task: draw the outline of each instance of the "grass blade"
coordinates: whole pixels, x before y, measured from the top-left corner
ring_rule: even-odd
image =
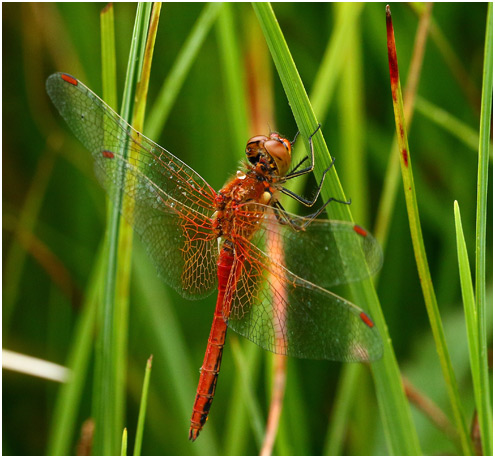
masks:
[[[105,274],[102,326],[102,331],[99,340],[96,363],[98,368],[95,383],[95,419],[96,423],[95,438],[95,454],[116,454],[120,437],[118,431],[122,430],[125,407],[125,375],[127,344],[128,311],[131,229],[127,228],[121,234],[120,212],[123,196],[120,197],[121,204],[111,206],[108,228],[108,256]],[[121,114],[126,121],[130,121],[133,105],[136,82],[142,66],[144,45],[146,41],[150,10],[149,4],[139,4],[132,39]]]
[[[240,49],[235,32],[235,26],[232,11],[232,6],[228,3],[224,3],[218,16],[217,27],[217,31],[222,67],[221,67],[226,87],[227,101],[227,107],[230,107],[230,111],[231,129],[233,133],[235,141],[234,146],[235,150],[242,150],[248,137],[247,132],[247,109],[243,79],[239,69],[243,68],[242,63],[239,57],[241,54]]]
[[[66,365],[72,374],[70,381],[60,387],[56,401],[48,440],[47,455],[54,456],[70,455],[73,451],[72,447],[75,433],[76,422],[82,397],[84,385],[88,371],[94,334],[97,310],[100,302],[101,281],[103,272],[103,263],[102,248],[96,258],[98,260],[89,283],[90,288],[87,292],[87,297],[85,302],[75,330],[72,345],[69,351]]]
[[[386,18],[390,76],[391,82],[393,103],[400,154],[400,161],[410,228],[416,261],[428,315],[448,392],[464,454],[472,454],[472,449],[467,428],[466,420],[463,414],[458,387],[455,377],[445,338],[443,327],[433,286],[425,249],[420,221],[407,136],[407,131],[402,99],[394,34],[390,9],[387,5]]]
[[[149,383],[152,365],[153,356],[151,355],[147,361],[143,386],[137,427],[136,432],[136,436],[134,448],[134,456],[140,456],[141,454],[142,439],[143,435],[145,418],[146,414],[146,410],[148,394]]]
[[[244,385],[244,392],[249,394],[245,400],[249,413],[255,437],[257,448],[261,448],[263,440],[265,427],[262,413],[253,391],[252,384],[252,375],[248,370],[249,366],[247,363],[245,356],[240,346],[237,336],[233,336],[230,340],[230,344],[234,358],[235,363],[237,368],[237,372],[241,375],[241,379]]]
[[[134,277],[136,281],[137,292],[142,299],[142,305],[139,309],[140,319],[146,321],[146,327],[153,338],[153,347],[160,353],[163,364],[156,365],[155,370],[156,378],[160,380],[162,385],[170,386],[170,390],[173,391],[173,399],[181,416],[174,421],[184,426],[184,438],[188,437],[185,426],[189,424],[192,405],[197,382],[198,371],[196,366],[192,363],[188,344],[181,330],[181,326],[171,300],[162,281],[156,275],[156,270],[148,261],[147,255],[141,244],[135,244],[135,262]],[[208,433],[201,436],[202,442],[198,454],[219,455],[219,450],[212,425],[208,425]],[[188,453],[194,453],[195,448],[193,444]],[[154,356],[158,359],[158,354]]]
[[[163,84],[155,103],[149,113],[145,133],[150,139],[157,138],[163,127],[167,119],[173,104],[201,46],[217,15],[222,7],[222,3],[208,3],[203,10],[188,38],[184,44],[172,68]]]
[[[385,427],[387,440],[391,454],[420,454],[417,435],[413,424],[409,407],[403,391],[399,371],[391,345],[383,315],[371,279],[353,285],[352,292],[356,302],[362,305],[367,305],[383,338],[384,348],[384,356],[382,360],[371,364],[382,418]],[[257,15],[298,126],[303,137],[308,138],[317,125],[317,121],[298,73],[272,9],[268,3],[254,3],[253,6]],[[345,197],[334,167],[327,176],[322,192],[323,198],[327,199],[332,196],[341,199]],[[314,137],[315,151],[319,152],[320,161],[316,163],[315,170],[316,178],[321,177],[326,163],[330,163],[330,157],[323,137],[319,131]],[[353,220],[348,206],[340,205],[328,209],[328,213],[340,220]]]
[[[114,26],[114,10],[112,4],[107,4],[100,14],[101,41],[102,65],[102,73],[103,97],[114,110],[118,110],[117,103],[116,65],[115,35]]]
[[[254,19],[253,12],[249,10],[234,17],[234,6],[225,2],[220,10],[216,24],[216,32],[221,64],[220,68],[225,88],[225,109],[230,121],[228,126],[233,143],[233,151],[242,151],[249,136],[248,131],[248,112],[252,118],[254,114],[249,112],[246,100],[246,86],[250,88],[251,92],[248,96],[253,100],[259,87],[256,80],[250,84],[244,84],[247,78],[257,78],[264,75],[257,74],[249,75],[245,70],[247,64],[241,60],[242,52],[236,32],[237,28],[235,20],[240,21],[242,27]],[[251,441],[248,406],[246,401],[250,394],[246,390],[246,385],[240,372],[236,371],[232,387],[231,396],[226,413],[226,427],[223,433],[223,453],[227,455],[240,455],[245,454],[246,445]],[[262,352],[242,339],[239,344],[247,365],[246,369],[254,383],[258,378]],[[251,47],[256,46],[253,30],[249,27],[250,35],[248,39],[250,49],[247,54],[252,56],[254,51]],[[257,48],[256,59],[264,59],[259,53],[264,51]],[[265,100],[263,106],[265,110],[269,103]],[[269,83],[263,88],[269,92]],[[253,132],[258,130],[254,127]],[[243,10],[248,8],[242,6]]]
[[[479,331],[478,322],[479,320],[478,311],[475,305],[475,301],[468,256],[462,225],[460,211],[456,200],[454,204],[455,226],[456,230],[457,252],[458,258],[460,279],[468,339],[468,343],[476,406],[479,413],[481,412],[481,379],[480,362]],[[477,418],[481,419],[480,414]]]
[[[127,428],[124,428],[122,436],[121,452],[121,456],[127,456],[127,447],[128,437]]]
[[[385,250],[389,237],[390,226],[400,184],[400,171],[398,147],[394,137],[393,138],[383,187],[379,203],[378,214],[375,225],[374,235]],[[409,128],[413,118],[414,112],[416,95],[423,62],[430,22],[432,4],[429,4],[422,13],[415,39],[414,52],[408,74],[407,79],[404,102],[405,122],[406,128]]]
[[[477,404],[483,450],[484,454],[488,456],[493,455],[493,424],[491,406],[489,377],[488,371],[486,303],[486,239],[487,201],[490,147],[493,78],[493,3],[488,3],[486,30],[481,109],[479,144],[478,179],[476,230],[476,306],[478,317],[479,355],[480,383]]]
[[[415,110],[456,137],[468,146],[471,150],[478,152],[479,140],[478,133],[468,125],[452,115],[442,108],[434,104],[422,97],[418,95],[416,99]]]

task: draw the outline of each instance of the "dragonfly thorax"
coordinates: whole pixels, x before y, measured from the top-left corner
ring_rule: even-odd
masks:
[[[245,173],[237,174],[218,192],[215,203],[216,209],[212,219],[213,227],[216,237],[232,237],[232,234],[242,232],[242,236],[249,239],[256,229],[260,218],[264,211],[258,205],[270,205],[273,197],[277,190],[276,186],[273,186],[269,175],[266,180],[260,179],[260,175],[254,169]]]
[[[248,140],[246,148],[246,155],[250,164],[256,167],[260,166],[259,169],[262,174],[283,176],[288,172],[291,161],[291,143],[286,139],[282,137],[277,133],[271,133],[269,137],[263,135],[255,136]]]

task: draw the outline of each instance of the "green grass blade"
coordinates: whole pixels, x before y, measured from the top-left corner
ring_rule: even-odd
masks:
[[[61,386],[56,401],[48,440],[47,455],[56,456],[69,455],[73,453],[73,442],[75,434],[76,422],[82,398],[84,385],[88,371],[95,328],[96,315],[100,300],[101,282],[103,270],[103,263],[102,248],[96,258],[98,260],[93,273],[89,282],[90,287],[74,332],[74,337],[69,351],[66,365],[72,374],[69,382]]]
[[[141,454],[142,441],[143,435],[145,418],[146,414],[146,408],[147,404],[149,383],[152,365],[153,356],[151,355],[147,361],[144,380],[143,384],[142,393],[139,411],[138,422],[136,431],[136,435],[134,449],[134,456],[140,456]]]
[[[377,239],[385,251],[388,241],[392,216],[400,187],[400,170],[398,146],[394,136],[390,149],[389,159],[379,203],[375,225],[374,234]],[[408,72],[405,93],[405,106],[404,110],[406,127],[409,128],[413,118],[418,85],[421,73],[430,22],[432,3],[422,13],[415,39],[413,55],[411,61]]]
[[[222,7],[222,3],[208,3],[203,10],[188,38],[184,44],[172,68],[163,84],[158,96],[152,108],[149,113],[144,133],[151,139],[157,138],[163,127],[167,119],[173,104],[181,88],[187,74],[217,15]]]
[[[411,159],[407,137],[407,131],[400,83],[394,34],[390,10],[387,5],[387,37],[389,57],[389,63],[393,102],[400,155],[400,161],[407,209],[412,240],[416,262],[431,328],[435,342],[455,419],[462,447],[465,454],[473,453],[467,428],[467,424],[462,409],[459,391],[446,342],[442,323],[425,250],[413,177]]]
[[[125,373],[127,345],[128,310],[128,296],[130,264],[130,250],[121,248],[131,243],[130,228],[125,229],[122,236],[120,229],[120,204],[111,206],[108,228],[108,257],[105,275],[102,328],[97,354],[99,368],[95,382],[96,395],[95,416],[96,427],[95,434],[95,453],[107,455],[117,453],[125,408]],[[135,86],[141,70],[150,12],[150,5],[139,4],[132,39],[121,114],[126,121],[130,121],[134,99]]]
[[[127,452],[128,438],[127,428],[124,428],[123,430],[121,448],[121,456],[127,456]]]
[[[462,225],[460,212],[458,202],[454,201],[454,210],[459,271],[462,294],[468,339],[468,343],[475,400],[478,412],[481,412],[481,404],[482,400],[481,387],[480,354],[479,342],[478,311],[475,305],[475,300],[468,255]],[[480,415],[477,416],[481,420]]]
[[[431,39],[438,49],[445,62],[450,69],[453,76],[457,79],[460,89],[464,92],[471,103],[472,107],[476,110],[480,95],[479,90],[474,83],[470,74],[463,63],[459,58],[454,47],[449,40],[446,35],[442,30],[438,22],[433,17],[431,27]],[[427,5],[424,3],[417,2],[411,3],[411,7],[418,15],[422,14]]]
[[[491,125],[493,79],[493,3],[488,3],[486,31],[481,108],[479,147],[476,234],[476,307],[478,314],[479,358],[480,372],[479,402],[477,405],[483,450],[484,454],[488,456],[493,455],[493,426],[488,369],[486,302],[486,233],[487,211],[487,200],[489,169]]]
[[[368,307],[382,336],[384,345],[384,356],[382,360],[371,364],[381,414],[385,429],[387,441],[391,454],[420,454],[417,435],[413,424],[409,407],[403,391],[399,371],[379,302],[371,279],[353,285],[352,290],[356,303]],[[290,105],[302,136],[308,138],[318,124],[298,73],[272,9],[268,3],[254,3],[253,6],[258,17]],[[327,176],[322,192],[324,200],[332,196],[341,199],[345,197],[334,167]],[[314,136],[314,145],[320,159],[316,164],[315,171],[317,178],[321,176],[326,163],[330,163],[330,157],[322,135],[319,133]],[[341,205],[329,208],[328,213],[340,220],[353,220],[348,206]]]
[[[346,156],[340,165],[342,179],[345,184],[346,190],[349,196],[353,197],[353,215],[360,224],[368,226],[368,201],[362,197],[370,194],[367,177],[366,162],[364,147],[365,143],[364,134],[366,130],[364,116],[365,110],[363,89],[364,85],[363,78],[363,69],[361,43],[361,29],[360,22],[357,18],[347,32],[347,48],[353,51],[348,54],[343,69],[338,100],[340,114],[338,127],[341,133],[340,151],[346,151]],[[341,4],[340,9],[345,9],[350,5]]]
[[[336,7],[338,15],[335,23],[335,27],[330,37],[322,59],[322,62],[318,69],[311,91],[310,96],[311,105],[317,117],[323,124],[327,116],[344,63],[347,57],[351,52],[347,38],[347,33],[350,28],[354,27],[355,21],[358,20],[365,3],[343,3]],[[299,179],[287,184],[290,189],[298,194],[302,194],[307,178],[304,176]],[[304,156],[303,149],[307,145],[303,145],[303,141],[295,144],[294,157],[299,157]],[[296,206],[296,201],[288,201],[287,210],[293,212]]]
[[[117,385],[122,392],[121,396],[123,400],[125,385],[125,375],[127,367],[126,357],[127,351],[128,319],[128,304],[132,246],[132,228],[122,220],[119,243],[119,252],[124,253],[124,257],[119,264],[119,280],[117,284],[117,300],[127,305],[121,308],[122,312],[116,322],[116,337],[115,344],[118,356],[118,374],[121,379]],[[152,60],[161,8],[161,3],[157,2],[150,11],[151,4],[147,4],[143,22],[143,30],[140,34],[141,38],[138,53],[141,64],[138,69],[138,81],[132,118],[134,128],[139,131],[143,131],[145,114]],[[151,357],[148,362],[140,408],[134,451],[135,456],[141,454],[142,437],[143,433],[146,403],[151,365]],[[133,152],[133,160],[139,160],[138,153]],[[126,179],[129,183],[135,179],[129,175]],[[124,196],[124,205],[132,204],[126,201],[128,196]],[[123,418],[123,412],[118,412],[121,418]],[[124,406],[123,402],[116,405]]]
[[[116,66],[115,34],[114,29],[114,10],[112,4],[107,4],[100,14],[101,41],[102,65],[102,74],[103,96],[109,106],[118,111],[117,102]]]
[[[356,386],[363,375],[363,369],[360,365],[350,364],[345,367],[339,379],[339,384],[337,388],[337,393],[336,400],[333,406],[329,423],[329,427],[326,435],[323,455],[328,456],[333,456],[342,455],[343,443],[345,439],[345,431],[348,424],[348,418],[354,399]]]
[[[244,392],[247,393],[247,398],[243,399],[245,400],[254,433],[257,448],[261,448],[264,435],[265,424],[261,409],[254,394],[252,382],[252,375],[249,371],[247,362],[236,335],[230,338],[230,346],[232,350],[237,370],[241,377],[242,382],[244,385]]]
[[[229,107],[231,127],[234,136],[235,142],[233,149],[243,151],[248,134],[247,110],[245,93],[243,82],[244,78],[240,71],[243,67],[242,62],[240,58],[241,54],[235,31],[235,27],[232,9],[232,5],[227,2],[223,4],[218,17],[216,27],[221,59],[223,78],[225,82],[227,98],[227,107]]]
[[[424,116],[456,137],[472,150],[477,152],[479,144],[479,137],[477,132],[468,125],[452,115],[442,108],[434,104],[422,97],[418,95],[416,99],[415,106],[416,110]]]
[[[219,51],[221,76],[224,83],[226,98],[225,109],[228,114],[230,134],[233,140],[233,151],[242,151],[249,136],[248,127],[245,81],[246,77],[244,70],[245,66],[240,57],[242,53],[239,45],[233,11],[234,6],[228,3],[223,3],[216,22],[216,32]],[[246,392],[246,385],[240,372],[236,370],[229,407],[226,413],[226,426],[223,436],[223,453],[227,455],[241,455],[245,453],[245,448],[250,438],[249,421],[250,417],[246,401],[250,394]],[[254,383],[258,376],[261,359],[261,352],[248,343],[242,341],[238,343],[245,357],[247,371]],[[240,14],[237,19],[244,23],[250,20]]]
[[[364,84],[363,80],[361,43],[362,39],[359,13],[364,5],[355,8],[355,4],[339,3],[337,8],[340,13],[336,21],[334,35],[340,31],[341,39],[340,49],[344,49],[345,55],[339,55],[340,65],[344,67],[342,73],[339,103],[340,120],[339,129],[343,132],[340,151],[345,151],[348,155],[342,163],[343,169],[343,179],[350,196],[355,196],[353,203],[353,216],[362,224],[367,226],[369,222],[368,213],[368,202],[363,197],[369,194],[369,185],[367,181],[366,158],[363,149],[365,140],[362,133],[366,131],[363,116],[365,110],[363,104],[364,99],[362,91]],[[346,438],[345,431],[349,424],[349,418],[359,385],[359,381],[368,376],[361,365],[350,364],[343,367],[340,374],[327,432],[323,451],[323,455],[341,455],[344,442]],[[319,113],[313,101],[321,98],[310,96],[315,112]],[[334,66],[339,65],[335,61]]]
[[[51,149],[46,149],[42,155],[26,196],[25,201],[19,215],[19,219],[16,226],[16,236],[18,231],[22,231],[33,232],[33,230],[45,198],[47,188],[52,174],[56,156]],[[14,241],[7,251],[3,266],[4,278],[10,279],[4,283],[2,295],[3,303],[2,311],[3,335],[6,338],[11,326],[11,318],[15,309],[16,303],[18,297],[20,284],[27,256],[26,250],[19,241]]]
[[[100,332],[97,336],[95,344],[95,366],[92,403],[92,414],[95,419],[95,435],[93,443],[93,451],[102,450],[104,433],[99,434],[99,427],[106,424],[106,414],[105,409],[111,401],[109,396],[104,392],[108,389],[112,390],[113,381],[110,377],[114,375],[110,370],[105,374],[104,366],[108,364],[109,352],[105,358],[104,347],[104,333]],[[111,6],[103,9],[100,15],[101,39],[102,67],[103,97],[113,108],[117,109],[116,68],[113,7]],[[102,302],[98,310],[96,321],[96,329],[102,329],[105,314]],[[106,238],[104,248],[101,253],[102,259],[98,261],[103,265],[108,262],[109,253],[108,238]],[[106,267],[101,271],[102,277],[98,279],[103,290]],[[107,204],[107,220],[111,220],[112,206]],[[107,315],[107,322],[113,317]],[[110,353],[110,341],[107,349]]]
[[[157,350],[155,356],[158,361],[158,352],[163,362],[155,367],[154,373],[164,386],[170,386],[173,393],[173,399],[181,416],[174,421],[184,426],[184,441],[187,437],[187,428],[189,424],[196,386],[199,372],[196,365],[193,365],[188,344],[181,330],[181,326],[170,298],[163,283],[156,275],[156,270],[150,263],[144,249],[141,244],[136,244],[134,256],[135,263],[134,276],[138,295],[142,299],[142,303],[138,310],[141,320],[145,321],[153,340],[152,344]],[[198,454],[215,455],[219,454],[217,439],[213,429],[213,424],[208,424],[208,434],[202,434]],[[192,444],[190,449],[193,453],[197,444]],[[164,409],[171,410],[170,406],[164,405]]]
[[[236,456],[245,454],[245,448],[250,437],[247,432],[249,428],[248,422],[249,416],[246,400],[248,399],[243,380],[243,373],[236,371],[231,398],[229,402],[230,407],[226,415],[226,427],[223,433],[224,437],[224,446],[223,453],[228,456]],[[254,345],[249,345],[244,352],[246,364],[246,371],[253,383],[258,379],[259,375],[262,358],[262,351]]]

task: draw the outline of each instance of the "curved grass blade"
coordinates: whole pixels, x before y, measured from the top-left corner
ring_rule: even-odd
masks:
[[[76,426],[76,421],[81,403],[84,385],[88,371],[95,328],[97,310],[100,303],[100,293],[102,285],[103,263],[102,249],[100,249],[92,276],[89,282],[90,287],[75,329],[71,347],[69,351],[66,365],[72,375],[70,381],[60,387],[56,401],[50,431],[48,438],[47,455],[54,456],[71,455]]]
[[[148,358],[146,366],[145,374],[142,391],[141,401],[139,411],[138,422],[136,431],[136,435],[133,456],[140,456],[141,454],[142,441],[146,411],[148,395],[149,382],[151,373],[153,355]]]
[[[442,108],[434,104],[422,97],[418,95],[416,99],[415,106],[416,111],[421,114],[459,139],[468,147],[474,151],[478,152],[479,142],[479,137],[477,132],[468,125]]]
[[[477,399],[477,405],[483,450],[484,454],[488,456],[493,455],[493,424],[490,394],[490,387],[488,371],[488,364],[486,304],[486,239],[487,201],[490,149],[491,122],[493,81],[493,3],[488,3],[485,43],[482,93],[479,144],[478,179],[476,230],[476,307],[478,315],[479,355],[480,382],[479,393]]]
[[[217,15],[222,7],[222,3],[207,3],[200,16],[196,22],[188,38],[184,44],[172,68],[163,84],[158,96],[152,108],[149,113],[144,134],[151,139],[157,138],[163,127],[167,119],[173,104],[201,46]]]
[[[127,456],[127,447],[128,437],[127,428],[124,428],[123,430],[121,448],[121,456]]]
[[[383,339],[384,347],[384,356],[382,360],[371,364],[382,418],[385,427],[387,441],[391,454],[420,454],[418,438],[413,424],[409,407],[403,391],[399,371],[391,345],[383,315],[371,279],[352,285],[352,292],[357,304],[367,304]],[[264,3],[253,3],[254,8],[266,39],[289,102],[302,136],[308,138],[318,124],[302,83],[270,4]],[[325,200],[332,196],[341,199],[345,197],[334,167],[327,176],[322,193]],[[321,134],[317,133],[314,138],[315,151],[320,151],[319,157],[331,162],[328,150]],[[348,206],[333,206],[329,211],[335,218],[350,221],[352,217]],[[315,169],[316,176],[321,177],[326,163],[322,160],[317,162]]]
[[[390,150],[388,163],[383,187],[379,202],[374,232],[375,236],[385,250],[388,241],[392,215],[398,195],[400,183],[400,171],[398,147],[394,136]],[[406,128],[409,128],[413,118],[418,85],[423,63],[427,37],[430,30],[430,21],[432,5],[430,2],[425,8],[421,16],[415,39],[413,55],[407,77],[404,101],[405,122]]]
[[[247,117],[248,109],[246,101],[246,89],[243,83],[248,76],[244,70],[245,68],[241,59],[241,50],[236,33],[236,24],[234,19],[240,20],[244,27],[252,21],[252,11],[234,16],[234,9],[232,5],[225,2],[219,12],[216,27],[218,45],[220,52],[222,78],[225,83],[226,102],[225,109],[231,122],[229,126],[236,150],[242,151],[248,137],[248,122]],[[227,455],[242,455],[246,453],[246,447],[251,439],[251,434],[247,401],[250,395],[247,391],[242,374],[236,370],[231,396],[226,413],[226,426],[223,432],[223,453]],[[260,349],[242,339],[239,344],[247,365],[246,369],[253,383],[257,380],[262,359],[262,353]],[[263,419],[261,418],[252,423],[263,423]],[[252,27],[247,28],[252,32]],[[244,4],[241,8],[246,9]]]
[[[458,387],[453,369],[446,342],[442,323],[429,269],[422,233],[412,170],[403,105],[393,27],[390,9],[387,5],[386,17],[389,64],[393,103],[400,154],[400,162],[403,180],[406,203],[412,240],[419,276],[432,331],[440,361],[463,450],[465,454],[472,454],[472,448],[469,438],[466,420],[463,414]]]
[[[101,334],[97,348],[97,369],[95,381],[95,418],[96,426],[94,444],[95,454],[116,454],[120,440],[118,432],[122,430],[125,401],[124,391],[127,344],[129,275],[130,269],[130,228],[125,229],[121,235],[120,212],[123,196],[120,196],[120,205],[111,206],[108,228],[108,254],[105,276]],[[133,105],[136,82],[142,68],[144,44],[146,40],[150,13],[150,5],[139,4],[132,39],[121,114],[124,120],[130,121]]]
[[[454,206],[455,224],[460,281],[465,315],[472,377],[476,404],[478,412],[478,418],[480,418],[481,396],[481,381],[479,335],[479,320],[478,311],[475,305],[475,301],[468,256],[462,225],[460,212],[458,202],[454,201]]]

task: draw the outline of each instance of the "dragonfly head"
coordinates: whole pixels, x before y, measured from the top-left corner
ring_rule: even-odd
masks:
[[[246,154],[250,163],[254,165],[261,164],[266,166],[271,173],[279,176],[283,176],[289,171],[291,160],[291,142],[277,133],[271,133],[269,137],[261,135],[255,136],[248,140],[246,148]]]

